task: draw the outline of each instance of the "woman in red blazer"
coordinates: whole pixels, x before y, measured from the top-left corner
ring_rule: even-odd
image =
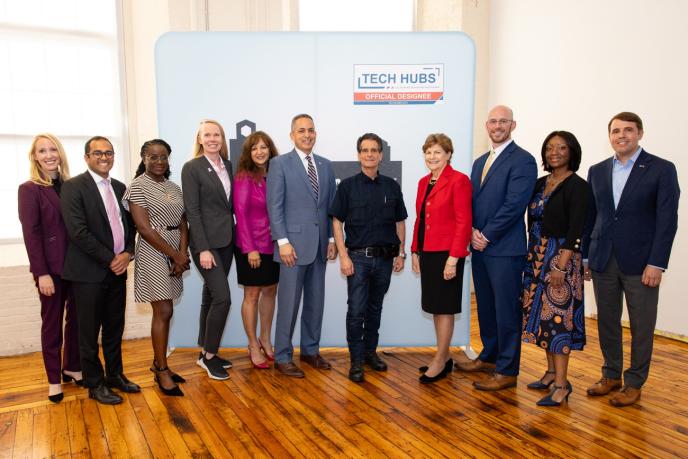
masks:
[[[41,303],[41,340],[43,357],[49,384],[49,400],[57,403],[63,399],[60,377],[65,382],[74,381],[80,385],[82,377],[79,358],[76,310],[68,283],[61,279],[68,239],[60,208],[60,194],[62,182],[69,178],[69,170],[63,146],[57,138],[50,134],[39,134],[34,138],[29,151],[30,169],[30,180],[20,185],[18,192],[18,210],[23,232],[23,237],[30,263],[30,270],[34,277]],[[63,342],[63,317],[65,317],[64,332],[64,359],[61,354]]]
[[[453,363],[449,349],[454,327],[454,314],[461,312],[461,306],[464,259],[469,254],[468,247],[471,236],[472,217],[471,206],[472,187],[469,178],[464,174],[453,169],[449,164],[453,153],[453,146],[450,138],[443,134],[430,134],[423,145],[425,161],[430,173],[419,181],[416,203],[416,211],[412,247],[412,269],[421,276],[422,310],[433,315],[437,339],[437,352],[428,366],[421,367],[420,383],[431,383],[443,378],[452,371]]]

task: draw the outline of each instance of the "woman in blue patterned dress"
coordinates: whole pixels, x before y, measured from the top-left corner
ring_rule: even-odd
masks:
[[[579,169],[581,158],[581,147],[573,134],[565,131],[554,131],[548,135],[543,143],[541,151],[543,168],[550,173],[538,180],[528,209],[528,225],[529,229],[528,260],[524,273],[522,301],[523,309],[523,325],[522,338],[524,342],[536,344],[545,350],[547,359],[547,371],[541,379],[528,385],[530,389],[547,390],[553,385],[550,393],[536,403],[541,406],[559,406],[569,395],[573,389],[567,378],[569,354],[573,350],[582,350],[585,343],[583,281],[583,266],[581,254],[581,244],[590,192],[587,182],[574,173]]]

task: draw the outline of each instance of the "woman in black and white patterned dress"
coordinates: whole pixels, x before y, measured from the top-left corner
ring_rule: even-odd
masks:
[[[144,143],[141,149],[142,160],[134,178],[124,197],[136,225],[139,235],[135,251],[135,301],[140,302],[150,302],[153,309],[151,332],[154,351],[153,373],[161,391],[167,395],[184,395],[176,383],[185,381],[182,377],[169,370],[166,358],[170,321],[173,314],[173,301],[181,296],[183,288],[182,273],[189,269],[188,242],[188,229],[184,211],[183,197],[179,186],[168,180],[170,172],[168,159],[172,149],[164,140],[154,139]]]

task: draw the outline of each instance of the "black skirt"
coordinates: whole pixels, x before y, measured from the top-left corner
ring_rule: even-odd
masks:
[[[261,263],[258,268],[251,268],[248,262],[248,254],[241,253],[238,247],[235,256],[236,261],[238,284],[245,286],[266,286],[278,283],[279,277],[280,265],[273,260],[273,255],[260,254]]]
[[[448,250],[440,252],[419,252],[421,276],[421,303],[423,311],[432,314],[456,314],[461,312],[462,292],[464,265],[464,259],[460,258],[457,263],[456,276],[450,280],[444,280],[443,274],[445,265],[449,254]]]

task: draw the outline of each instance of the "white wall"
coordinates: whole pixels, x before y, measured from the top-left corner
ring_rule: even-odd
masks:
[[[514,136],[517,142],[538,157],[542,140],[551,130],[560,129],[574,132],[583,147],[583,160],[579,173],[585,177],[589,166],[612,155],[606,128],[610,117],[621,111],[633,111],[643,118],[645,133],[641,145],[650,152],[676,163],[680,184],[688,184],[688,162],[685,158],[683,133],[688,96],[684,83],[688,72],[688,54],[686,50],[685,19],[688,15],[688,2],[677,0],[654,2],[643,0],[579,0],[574,2],[565,0],[491,0],[489,104],[504,103],[513,107],[519,124]],[[661,287],[657,329],[688,336],[688,315],[684,313],[685,292],[680,285],[688,278],[688,240],[680,238],[688,222],[687,198],[684,194],[679,210],[679,231],[675,241],[670,264]],[[591,287],[586,291],[587,313],[596,313]]]

